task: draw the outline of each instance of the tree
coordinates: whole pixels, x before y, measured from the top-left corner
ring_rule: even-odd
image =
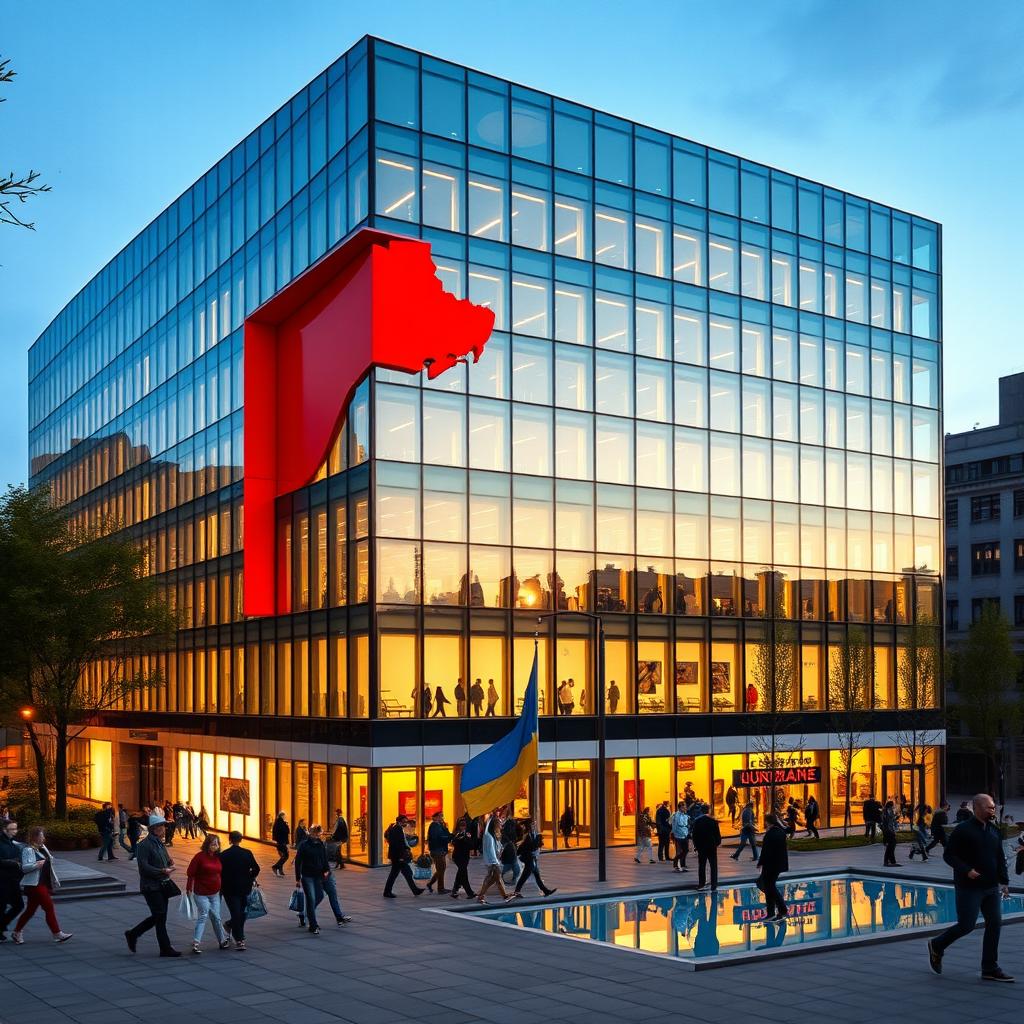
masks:
[[[146,671],[147,656],[170,643],[175,620],[161,599],[155,580],[145,575],[141,550],[122,533],[77,532],[63,509],[54,505],[46,489],[10,488],[0,500],[0,699],[8,712],[22,711],[35,757],[41,814],[47,814],[50,790],[46,747],[48,739],[53,745],[54,814],[67,817],[68,746],[98,714],[118,705],[128,693],[159,678]]]
[[[0,175],[0,224],[9,224],[34,230],[34,223],[23,220],[14,210],[15,204],[19,207],[38,194],[50,191],[50,186],[39,182],[40,173],[30,169],[27,174],[16,174],[13,170]],[[10,84],[17,74],[10,66],[9,59],[0,60],[0,84]],[[6,98],[0,96],[0,102],[4,102]]]
[[[997,793],[1002,745],[1005,737],[1019,735],[1022,721],[1022,703],[1016,688],[1016,679],[1021,667],[1021,659],[1014,653],[1009,623],[994,604],[985,603],[980,618],[970,626],[965,643],[952,660],[959,698],[959,716],[969,730],[971,743],[986,759],[985,791]]]
[[[792,712],[796,710],[799,684],[797,632],[795,624],[785,617],[782,574],[768,573],[765,577],[769,584],[768,612],[762,636],[755,643],[751,679],[757,691],[757,710],[764,713],[764,731],[752,739],[752,745],[771,769],[778,767],[779,754],[801,749],[803,745],[802,736],[794,743],[782,744],[780,737],[792,727]],[[770,788],[769,809],[776,813],[776,787],[773,780]]]
[[[926,751],[935,745],[939,737],[939,731],[931,726],[931,710],[937,708],[942,667],[937,625],[930,616],[922,616],[913,625],[901,630],[897,638],[897,709],[895,737],[900,753],[900,763],[910,766],[923,765]],[[919,803],[921,794],[916,793],[916,770],[912,778],[910,799],[913,806]]]
[[[832,728],[839,740],[839,763],[845,782],[846,802],[843,827],[845,837],[851,823],[852,780],[855,761],[858,753],[869,745],[864,742],[863,734],[867,727],[873,687],[871,647],[866,629],[852,625],[838,644],[834,646],[835,658],[830,660],[828,685],[829,705],[834,712]]]

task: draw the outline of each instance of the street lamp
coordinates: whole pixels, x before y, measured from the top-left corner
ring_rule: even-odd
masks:
[[[599,764],[596,799],[597,814],[598,882],[607,881],[606,829],[606,720],[605,697],[605,636],[602,618],[597,614],[580,610],[567,610],[540,614],[537,619],[538,625],[546,618],[556,617],[560,615],[574,615],[586,617],[595,623],[597,636],[597,645],[594,661],[594,687],[597,710],[598,740],[598,758]]]
[[[35,709],[30,706],[25,706],[20,709],[20,716],[25,722],[29,722],[33,720],[35,716]]]

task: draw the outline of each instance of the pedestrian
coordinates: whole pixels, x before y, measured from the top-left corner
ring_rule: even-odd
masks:
[[[609,713],[613,715],[617,713],[617,709],[620,698],[620,689],[614,679],[610,681],[607,693],[607,697],[609,706]]]
[[[280,810],[272,826],[271,837],[276,847],[279,856],[277,861],[272,866],[271,870],[277,877],[285,877],[284,868],[289,858],[289,849],[288,845],[291,833],[290,827],[287,821],[286,811]]]
[[[494,679],[489,679],[487,690],[487,709],[484,717],[495,717],[495,707],[499,700],[499,695],[494,683]]]
[[[210,835],[205,838],[199,851],[194,855],[187,868],[186,892],[192,894],[196,908],[196,916],[193,929],[192,954],[202,954],[201,943],[208,918],[211,923],[220,949],[227,949],[230,945],[224,931],[221,916],[221,897],[222,863],[220,857],[220,838],[216,835]]]
[[[482,884],[477,895],[477,901],[481,904],[487,905],[486,893],[495,884],[504,900],[515,898],[507,892],[502,881],[501,872],[499,819],[493,812],[485,822],[483,838],[483,857],[486,873]]]
[[[308,920],[308,930],[313,934],[321,934],[315,911],[326,895],[339,927],[351,920],[343,911],[331,871],[325,845],[322,840],[322,826],[315,823],[310,826],[308,838],[296,849],[295,864],[296,887],[305,893],[305,916]]]
[[[734,828],[736,822],[738,802],[739,798],[738,792],[734,786],[730,785],[725,796],[725,801],[730,817],[730,823]]]
[[[574,811],[572,806],[568,805],[562,815],[560,816],[558,825],[560,834],[562,835],[566,848],[570,847],[570,839],[576,827]]]
[[[517,849],[519,838],[519,830],[510,806],[506,817],[500,823],[500,857],[502,868],[502,880],[506,885],[514,886],[518,880],[520,872],[520,865]]]
[[[955,819],[957,823],[970,820],[972,816],[972,812],[969,806],[969,802],[965,800],[961,802],[961,803],[956,814]]]
[[[242,834],[235,829],[228,835],[229,847],[220,853],[221,867],[221,893],[229,914],[229,921],[225,929],[228,937],[234,940],[236,952],[246,950],[245,927],[248,899],[254,887],[258,887],[259,864],[250,850],[241,846]]]
[[[119,802],[117,811],[118,829],[118,838],[119,846],[127,853],[131,854],[131,848],[126,842],[129,815],[123,804]]]
[[[909,857],[911,861],[916,854],[920,855],[923,861],[928,861],[927,847],[929,840],[927,832],[927,816],[931,810],[929,806],[922,804],[918,807],[913,827],[914,841],[909,852]]]
[[[186,802],[183,806],[182,813],[182,821],[185,837],[191,839],[196,839],[195,813],[190,802]]]
[[[432,893],[436,883],[438,895],[448,894],[448,890],[444,886],[448,849],[453,837],[444,819],[443,812],[438,811],[433,814],[427,834],[427,846],[428,852],[433,862],[434,871],[427,885],[427,890]]]
[[[722,839],[718,821],[706,810],[691,824],[691,834],[698,861],[698,890],[709,888],[717,889],[718,848],[721,844]]]
[[[673,867],[674,871],[679,872],[689,871],[686,865],[686,859],[689,849],[690,818],[686,811],[686,807],[684,801],[679,801],[675,812],[670,817],[670,830],[674,846]]]
[[[478,677],[471,686],[469,695],[474,714],[478,717],[483,716],[484,691],[481,681]]]
[[[741,813],[740,820],[740,843],[735,853],[731,855],[734,860],[738,860],[745,845],[749,844],[753,860],[758,860],[758,854],[756,836],[756,821],[753,802],[748,800]]]
[[[337,844],[335,862],[337,869],[344,869],[345,865],[343,846],[349,841],[350,833],[348,824],[341,809],[336,807],[335,812],[336,817],[331,836],[331,842]]]
[[[766,921],[780,921],[785,919],[788,913],[787,908],[777,884],[780,874],[788,870],[787,832],[780,825],[775,815],[767,814],[765,821],[767,827],[763,838],[760,856],[758,862],[760,870],[757,886],[764,894],[766,899]]]
[[[670,823],[672,814],[667,800],[660,803],[655,813],[655,827],[658,840],[657,858],[659,862],[671,860],[670,845],[672,833]]]
[[[109,860],[117,859],[113,852],[115,825],[115,818],[111,802],[104,802],[100,810],[94,814],[94,820],[101,839],[98,860],[103,861],[105,853]]]
[[[792,796],[788,801],[785,811],[786,829],[788,839],[794,837],[797,829],[798,821],[798,810]]]
[[[445,706],[451,703],[445,695],[441,685],[436,686],[434,701],[434,712],[433,717],[446,717]]]
[[[39,906],[43,908],[45,919],[55,942],[63,943],[72,937],[72,933],[64,932],[60,927],[53,904],[52,893],[60,885],[51,855],[45,844],[45,833],[42,827],[36,826],[29,829],[28,843],[21,847],[22,884],[27,900],[27,905],[17,921],[12,936],[14,944],[23,944],[23,930]]]
[[[523,868],[515,887],[515,894],[520,894],[527,880],[532,876],[543,896],[550,896],[558,890],[547,887],[539,871],[538,862],[538,856],[544,839],[537,831],[535,818],[530,817],[524,837],[518,847],[518,856]]]
[[[140,891],[146,902],[151,914],[123,934],[131,953],[136,953],[138,939],[151,928],[155,929],[161,957],[180,957],[181,953],[171,945],[166,926],[169,900],[180,895],[180,890],[170,877],[175,872],[175,865],[166,848],[165,833],[169,823],[160,812],[154,812],[148,820],[148,836],[138,843],[136,850],[136,860],[140,877]]]
[[[388,847],[388,857],[391,867],[383,893],[384,898],[396,898],[393,892],[393,886],[400,873],[406,881],[412,893],[417,897],[426,890],[416,885],[410,866],[412,858],[412,846],[416,844],[411,841],[412,837],[405,831],[410,819],[400,813],[394,822],[387,830],[384,837]]]
[[[807,835],[812,836],[816,839],[820,839],[820,835],[816,824],[820,816],[819,806],[816,799],[813,794],[808,797],[807,803],[804,809],[804,816]]]
[[[881,804],[875,799],[873,794],[870,794],[864,801],[862,807],[862,812],[865,829],[865,837],[871,842],[875,842],[876,830],[881,820]]]
[[[939,809],[933,814],[931,822],[931,841],[926,848],[926,853],[937,845],[941,845],[944,852],[947,841],[946,827],[948,824],[948,818],[949,806],[948,802],[943,801],[940,805]]]
[[[883,841],[885,845],[884,850],[883,866],[890,866],[895,867],[900,866],[895,859],[895,853],[897,840],[898,824],[894,802],[890,799],[886,802],[882,811],[880,824]]]
[[[457,714],[460,717],[464,717],[466,712],[466,691],[461,678],[458,677],[454,692],[456,702]]]
[[[305,820],[304,818],[300,818],[296,826],[294,836],[294,846],[297,850],[299,846],[308,836],[308,831]]]
[[[649,864],[655,863],[651,841],[653,826],[649,807],[645,807],[638,816],[636,824],[637,846],[634,861],[639,864],[646,852]]]
[[[128,822],[127,833],[130,849],[129,860],[134,860],[136,857],[136,852],[138,844],[141,838],[142,829],[148,820],[150,812],[150,808],[144,805],[141,811],[130,816]]]
[[[9,818],[4,821],[0,830],[0,943],[7,941],[6,931],[10,924],[25,907],[21,889],[22,870],[21,866],[22,844],[15,840],[18,830],[18,822]]]
[[[196,820],[196,824],[199,831],[203,833],[204,839],[209,833],[210,826],[208,813],[204,805],[201,805],[200,811]]]
[[[470,884],[468,873],[468,866],[477,840],[470,833],[468,829],[468,819],[464,814],[456,825],[456,831],[452,839],[452,861],[456,868],[456,876],[450,894],[453,899],[457,899],[460,887],[469,899],[475,898],[475,894]]]
[[[180,821],[182,809],[180,803],[173,803],[166,801],[164,807],[164,814],[167,821],[165,840],[166,846],[173,846],[175,833],[176,831],[180,830]]]
[[[957,917],[956,923],[928,944],[929,964],[934,973],[941,974],[943,953],[954,942],[974,930],[980,910],[985,922],[981,964],[981,979],[988,981],[1013,982],[1014,978],[1003,971],[998,965],[998,948],[1001,926],[1001,897],[1009,894],[1007,867],[999,831],[995,824],[996,806],[990,795],[981,793],[974,797],[971,818],[957,825],[949,837],[943,859],[953,868]]]

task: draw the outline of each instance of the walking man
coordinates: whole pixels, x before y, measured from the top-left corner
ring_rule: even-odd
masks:
[[[820,816],[819,806],[815,798],[812,794],[808,799],[804,811],[805,825],[808,836],[812,835],[816,839],[820,839],[820,835],[816,823]]]
[[[759,862],[760,870],[757,886],[766,896],[766,921],[780,921],[786,918],[788,911],[777,885],[780,874],[788,869],[787,832],[780,825],[774,814],[767,814],[766,819],[767,828],[764,835]]]
[[[155,928],[161,957],[180,957],[181,953],[171,945],[166,926],[169,899],[180,895],[180,890],[170,877],[176,869],[165,845],[164,836],[168,821],[158,812],[151,815],[148,822],[149,834],[136,847],[136,858],[140,879],[140,892],[144,898],[150,911],[150,915],[124,933],[129,950],[135,954],[138,940],[148,929]]]
[[[286,813],[283,809],[278,814],[272,827],[272,839],[276,846],[279,858],[272,866],[272,872],[279,877],[285,877],[284,867],[287,863],[289,855],[288,845],[290,837],[290,829],[286,817]]]
[[[428,892],[433,892],[433,887],[436,882],[438,895],[448,894],[448,890],[444,887],[448,848],[452,840],[452,836],[444,820],[443,812],[439,811],[434,813],[427,834],[427,847],[434,866],[434,872],[427,884]]]
[[[934,812],[931,822],[931,841],[926,848],[925,853],[931,851],[936,845],[940,845],[945,850],[947,842],[946,828],[948,824],[948,814],[950,807],[947,801],[943,801],[940,805],[939,809]]]
[[[468,877],[468,866],[476,844],[476,839],[469,833],[467,820],[464,815],[457,823],[456,832],[452,841],[452,861],[456,868],[456,876],[450,894],[453,899],[457,899],[460,887],[464,892],[467,898],[476,898]]]
[[[669,804],[667,800],[658,805],[655,815],[655,824],[658,841],[658,849],[657,858],[659,862],[671,860],[669,851],[672,832],[670,824],[672,813],[669,808]]]
[[[104,802],[100,810],[95,813],[94,820],[101,839],[98,861],[103,861],[105,853],[109,860],[117,859],[113,852],[114,835],[115,825],[113,808],[111,802]]]
[[[14,840],[18,830],[18,822],[12,819],[3,822],[0,831],[0,942],[7,942],[6,929],[24,908],[24,902],[21,890],[22,871],[21,867],[22,845]]]
[[[558,890],[546,886],[540,874],[537,861],[540,848],[543,844],[543,837],[537,833],[535,819],[531,818],[528,823],[527,831],[518,848],[518,856],[523,865],[523,869],[516,884],[515,894],[520,894],[528,878],[532,876],[541,892],[546,896],[550,896]]]
[[[343,870],[345,866],[343,850],[343,846],[348,842],[350,834],[348,824],[340,808],[335,809],[336,818],[331,836],[331,841],[337,844],[337,851],[335,861],[336,867]]]
[[[686,812],[686,804],[682,801],[678,801],[676,810],[671,816],[669,824],[674,847],[673,866],[674,871],[679,872],[687,871],[686,858],[689,848],[690,819]]]
[[[719,824],[711,815],[709,811],[702,814],[691,825],[691,833],[698,860],[698,890],[709,888],[717,889],[718,848],[721,844],[722,840]],[[708,880],[708,870],[710,870],[710,884]]]
[[[500,829],[499,820],[497,814],[493,814],[486,820],[483,838],[483,859],[486,870],[486,874],[477,895],[477,901],[482,904],[487,904],[486,892],[495,884],[502,898],[508,901],[510,897],[504,886],[501,875],[502,869],[500,854]]]
[[[749,844],[753,860],[757,861],[758,857],[756,837],[756,827],[753,803],[748,800],[741,813],[740,843],[735,853],[731,855],[734,860],[738,860],[745,845]]]
[[[119,845],[126,852],[130,854],[132,853],[131,847],[125,843],[128,827],[129,817],[128,813],[123,804],[124,803],[118,803],[118,825]]]
[[[871,793],[868,797],[863,804],[863,819],[865,826],[865,835],[871,842],[875,841],[877,827],[880,823],[881,819],[881,806]]]
[[[229,835],[229,847],[220,853],[221,865],[221,893],[230,916],[226,929],[230,938],[234,939],[236,951],[246,950],[244,930],[248,898],[256,883],[260,868],[251,850],[241,847],[242,834],[233,830]]]
[[[392,890],[399,873],[404,878],[413,894],[417,897],[424,892],[424,888],[416,886],[409,863],[413,856],[405,830],[409,819],[400,813],[385,833],[385,839],[388,845],[388,857],[391,867],[383,893],[384,898],[396,898]]]
[[[1001,970],[998,964],[998,947],[1001,925],[1001,896],[1009,894],[1008,874],[999,831],[995,825],[996,809],[993,799],[982,792],[974,797],[972,818],[956,826],[949,838],[944,853],[944,860],[953,868],[957,917],[957,922],[938,937],[928,942],[929,964],[934,973],[941,974],[943,953],[953,942],[973,931],[980,910],[985,922],[980,978],[987,981],[1013,982],[1014,978]]]
[[[352,919],[345,915],[339,902],[335,883],[330,868],[325,845],[322,840],[322,825],[311,824],[308,836],[297,849],[294,863],[295,867],[296,889],[301,888],[305,895],[305,915],[308,920],[308,930],[314,934],[321,934],[316,915],[316,909],[326,895],[339,927]]]

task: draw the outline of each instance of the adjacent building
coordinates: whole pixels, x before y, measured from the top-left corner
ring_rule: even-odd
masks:
[[[947,641],[952,648],[963,641],[971,624],[978,619],[985,605],[994,605],[1011,624],[1015,650],[1024,655],[1024,372],[999,378],[998,424],[945,436],[946,614]],[[950,785],[964,792],[971,790],[973,780],[986,776],[981,754],[973,750],[966,736],[950,737]],[[1003,749],[1006,797],[1024,794],[1024,744],[1019,736],[1007,737]],[[956,704],[956,690],[950,689],[951,704]]]
[[[829,824],[872,793],[936,801],[943,787],[941,648],[941,229],[934,221],[374,38],[364,38],[263,123],[140,233],[60,313],[30,351],[30,470],[84,523],[114,514],[137,539],[184,619],[176,644],[149,665],[164,677],[83,734],[75,758],[92,765],[81,795],[137,803],[170,795],[205,806],[215,824],[266,839],[275,811],[322,822],[340,807],[352,821],[351,858],[379,863],[382,826],[398,813],[459,815],[459,768],[517,715],[536,651],[541,691],[539,818],[550,848],[593,844],[600,813],[611,844],[633,843],[637,811],[691,790],[713,804],[729,830],[732,787],[764,812],[773,736],[787,796],[816,795]],[[243,322],[362,227],[427,241],[444,288],[494,311],[495,329],[480,359],[435,377],[377,370],[359,385],[342,428],[314,481],[276,502],[276,580],[289,614],[243,617],[243,437],[257,410],[243,407]],[[849,717],[832,686],[850,636],[872,652],[868,705]],[[602,618],[607,758],[599,763],[595,622],[579,611]],[[857,733],[849,793],[842,734]],[[789,681],[773,688],[766,667],[782,661]]]

